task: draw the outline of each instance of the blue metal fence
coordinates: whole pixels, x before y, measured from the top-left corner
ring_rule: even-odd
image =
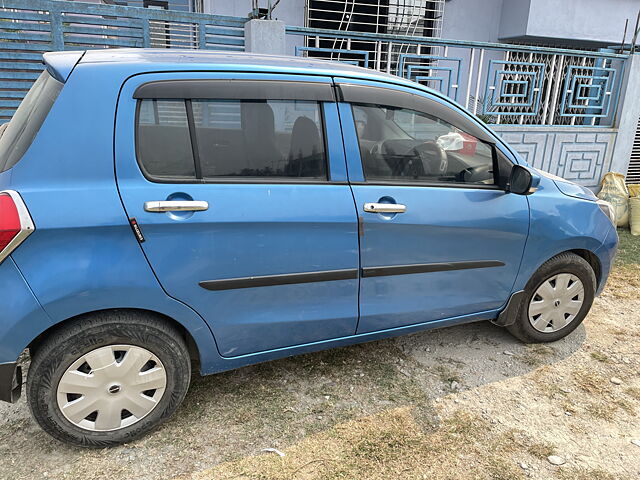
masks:
[[[42,70],[42,53],[49,51],[123,47],[189,48],[244,51],[244,24],[247,18],[220,16],[185,12],[52,0],[1,0],[0,5],[0,122],[9,119],[32,84]]]
[[[295,47],[294,55],[318,57],[357,64],[410,79],[440,91],[470,109],[488,123],[510,125],[577,125],[609,127],[613,125],[628,55],[605,52],[479,42],[436,39],[421,37],[341,31],[290,26],[285,30]]]
[[[613,125],[628,56],[616,53],[437,39],[399,35],[352,32],[289,26],[286,30],[292,55],[321,57],[355,64],[405,77],[440,91],[467,107],[488,123],[507,125],[575,125],[609,127]],[[244,26],[246,18],[54,0],[1,0],[0,5],[0,122],[10,118],[42,68],[42,52],[57,50],[122,47],[140,47],[244,50]]]

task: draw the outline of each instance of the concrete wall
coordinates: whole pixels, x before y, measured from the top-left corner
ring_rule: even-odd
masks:
[[[204,12],[219,15],[225,15],[246,17],[251,12],[251,0],[204,0]],[[273,19],[281,21],[288,25],[296,25],[300,26],[304,25],[304,16],[305,0],[282,0],[273,12]],[[264,0],[260,0],[260,7],[266,7],[268,1]]]
[[[629,31],[632,30],[640,5],[639,0],[505,0],[500,23],[499,38],[552,44],[605,46],[621,43],[623,35],[625,20],[630,19]]]
[[[639,0],[451,0],[446,3],[443,24],[442,38],[496,42],[509,40],[569,46],[604,46],[621,43],[625,19],[629,18],[632,29],[640,4]],[[251,0],[204,0],[204,9],[206,13],[237,16],[245,16],[251,11]],[[305,0],[283,0],[274,11],[274,18],[288,25],[304,25]],[[267,0],[261,0],[260,5],[266,6]]]
[[[499,27],[499,31],[495,34],[502,38],[518,37],[519,36],[526,32],[528,24],[530,11],[530,4],[531,0],[507,0],[503,2]]]
[[[591,127],[525,126],[507,126],[493,125],[490,127],[507,142],[532,166],[595,190],[599,188],[600,181],[603,175],[612,169],[612,162],[617,139],[619,134],[617,130]]]
[[[217,15],[225,15],[245,17],[251,12],[251,0],[204,0],[204,12]],[[282,0],[278,6],[273,10],[273,19],[281,21],[286,25],[303,26],[304,22],[305,0]],[[303,37],[290,35],[286,37],[286,52],[292,55],[295,50],[295,46],[301,46],[303,42]],[[260,6],[264,8],[267,4],[267,0],[260,0]]]
[[[619,134],[612,161],[612,170],[625,174],[627,173],[635,138],[636,131],[640,118],[640,95],[637,94],[640,90],[640,54],[636,54],[630,60],[627,66],[621,94],[621,99],[618,110],[616,124],[619,130]]]
[[[497,37],[500,23],[501,13],[503,6],[503,0],[450,0],[445,5],[442,34],[442,38],[448,39],[465,40],[471,40],[493,42],[497,41]],[[513,0],[504,0],[505,4]]]

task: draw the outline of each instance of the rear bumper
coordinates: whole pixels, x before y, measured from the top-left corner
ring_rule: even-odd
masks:
[[[10,363],[6,363],[0,364],[0,401],[3,401],[11,403],[15,403],[20,398],[22,389],[22,372],[21,367],[14,362]]]

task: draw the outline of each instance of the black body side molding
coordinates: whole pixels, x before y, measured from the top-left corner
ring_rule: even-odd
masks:
[[[243,277],[202,281],[198,283],[202,288],[213,291],[283,285],[354,279],[358,279],[358,269],[340,269],[335,270],[261,276]],[[361,274],[363,278],[370,277],[436,272],[504,266],[504,262],[492,261],[472,261],[406,265],[370,267],[362,268]]]
[[[213,280],[198,282],[201,287],[211,291],[269,286],[319,282],[354,279],[358,278],[358,269],[343,269],[336,270],[272,275]]]
[[[397,275],[437,272],[483,268],[504,266],[505,264],[499,261],[487,260],[489,261],[474,261],[452,262],[404,265],[386,266],[372,267],[366,267],[362,269],[362,277],[368,277],[386,276]]]

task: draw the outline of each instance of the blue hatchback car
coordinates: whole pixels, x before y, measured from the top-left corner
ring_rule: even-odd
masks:
[[[478,119],[440,94],[403,79],[344,64],[296,58],[172,50],[128,50],[46,53],[46,68],[0,136],[0,300],[4,306],[0,326],[0,399],[14,403],[21,394],[22,374],[17,358],[28,348],[32,359],[26,382],[27,399],[35,419],[51,436],[79,446],[110,446],[140,437],[174,412],[187,393],[193,364],[205,375],[286,356],[445,326],[488,320],[505,327],[523,342],[547,342],[565,337],[581,323],[607,279],[618,242],[610,206],[580,186],[533,169]]]

